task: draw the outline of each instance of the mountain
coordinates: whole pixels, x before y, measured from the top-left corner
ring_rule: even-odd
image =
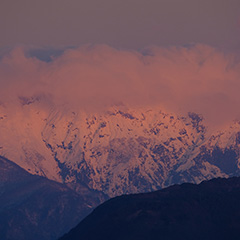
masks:
[[[198,185],[186,183],[180,185],[176,185],[154,192],[142,194],[125,195],[111,199],[99,206],[87,217],[83,221],[67,234],[59,240],[78,240],[82,239],[87,240],[103,240],[107,239],[112,240],[146,240],[144,239],[153,240],[157,239],[168,240],[173,240],[177,239],[182,240],[193,239],[200,240],[204,239],[208,240],[212,239],[225,240],[225,239],[234,240],[239,238],[240,220],[240,177],[235,177],[227,179],[221,179],[221,178],[205,181]]]
[[[0,156],[0,240],[38,240],[42,239],[47,240],[55,239],[59,237],[69,230],[88,214],[93,210],[91,209],[107,198],[103,194],[81,187],[82,194],[76,192],[65,185],[45,178],[40,176],[30,174],[12,162],[3,157]]]
[[[158,106],[152,107],[132,108],[122,104],[115,105],[107,109],[91,110],[85,110],[65,104],[57,106],[49,96],[38,95],[29,97],[21,96],[15,101],[0,104],[0,129],[1,133],[0,146],[0,154],[10,159],[30,173],[40,175],[65,184],[78,191],[78,185],[102,192],[112,197],[124,194],[154,191],[176,183],[189,182],[196,183],[216,177],[230,177],[239,175],[240,136],[240,121],[235,121],[219,128],[210,128],[201,114],[190,112],[185,115],[176,114]]]

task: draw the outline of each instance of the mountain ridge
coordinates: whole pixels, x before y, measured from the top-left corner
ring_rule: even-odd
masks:
[[[47,179],[44,177],[30,174],[15,164],[4,157],[0,156],[0,235],[2,240],[26,240],[39,239],[53,240],[60,236],[64,233],[69,230],[75,225],[93,209],[97,205],[101,202],[107,198],[100,193],[94,192],[88,193],[89,190],[83,190],[81,195],[63,184]]]
[[[233,240],[239,237],[240,218],[239,220],[240,208],[238,203],[240,199],[240,177],[234,177],[227,179],[221,178],[205,181],[199,184],[184,183],[180,185],[174,185],[164,189],[149,193],[123,195],[109,200],[102,204],[98,207],[80,223],[68,233],[58,240],[75,240],[84,239],[88,240],[97,239],[101,240],[106,239],[112,239],[119,240],[124,239],[129,240],[140,239],[158,239],[169,240],[178,239],[182,240],[191,239],[220,239],[218,240],[228,239]]]
[[[132,193],[152,191],[177,183],[186,182],[192,182],[196,183],[216,177],[225,177],[239,175],[240,140],[239,142],[240,125],[237,120],[220,131],[210,131],[201,115],[189,111],[186,117],[170,113],[157,107],[151,109],[147,108],[136,109],[130,108],[122,104],[94,114],[71,108],[67,105],[60,107],[46,105],[41,97],[28,99],[21,97],[17,106],[13,103],[14,116],[10,106],[0,105],[0,128],[3,134],[0,144],[0,154],[9,158],[29,172],[43,176],[73,186],[79,184],[103,192],[111,197],[127,193]]]

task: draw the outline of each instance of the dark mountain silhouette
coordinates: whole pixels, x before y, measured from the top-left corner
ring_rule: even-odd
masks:
[[[79,194],[74,191],[63,184],[52,181],[40,176],[32,175],[27,172],[14,163],[1,156],[0,158],[0,239],[3,240],[42,240],[55,239],[59,237],[69,230],[88,214],[90,213],[92,208],[90,207],[99,204],[96,192],[84,190],[84,194]]]
[[[186,183],[181,185],[175,185],[159,191],[149,193],[129,195],[125,195],[109,200],[98,207],[76,227],[60,239],[61,240],[119,240],[154,240],[158,239],[165,240],[189,240],[195,239],[214,240],[232,240],[239,239],[240,221],[240,178],[235,177],[228,179],[223,179],[219,178],[203,182],[198,185]]]

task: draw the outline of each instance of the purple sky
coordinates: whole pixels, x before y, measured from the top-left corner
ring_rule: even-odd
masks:
[[[226,49],[236,50],[240,45],[240,0],[0,0],[0,48],[11,47],[17,44],[24,44],[28,45],[57,47],[62,46],[77,46],[88,43],[103,43],[117,48],[140,49],[150,45],[166,46],[171,45],[182,45],[194,43],[202,43]]]

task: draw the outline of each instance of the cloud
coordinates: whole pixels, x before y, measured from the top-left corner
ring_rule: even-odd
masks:
[[[240,65],[233,54],[226,54],[206,45],[195,45],[187,47],[177,47],[165,48],[153,47],[146,49],[142,52],[118,50],[105,45],[87,45],[74,49],[66,49],[62,54],[54,55],[51,61],[42,61],[29,52],[27,48],[17,47],[0,59],[0,101],[13,101],[20,96],[29,97],[41,95],[49,96],[56,105],[61,105],[67,103],[76,107],[87,109],[102,109],[121,102],[133,107],[158,105],[179,113],[185,113],[191,111],[201,113],[210,121],[225,121],[240,117],[240,96],[239,92],[240,86]]]

